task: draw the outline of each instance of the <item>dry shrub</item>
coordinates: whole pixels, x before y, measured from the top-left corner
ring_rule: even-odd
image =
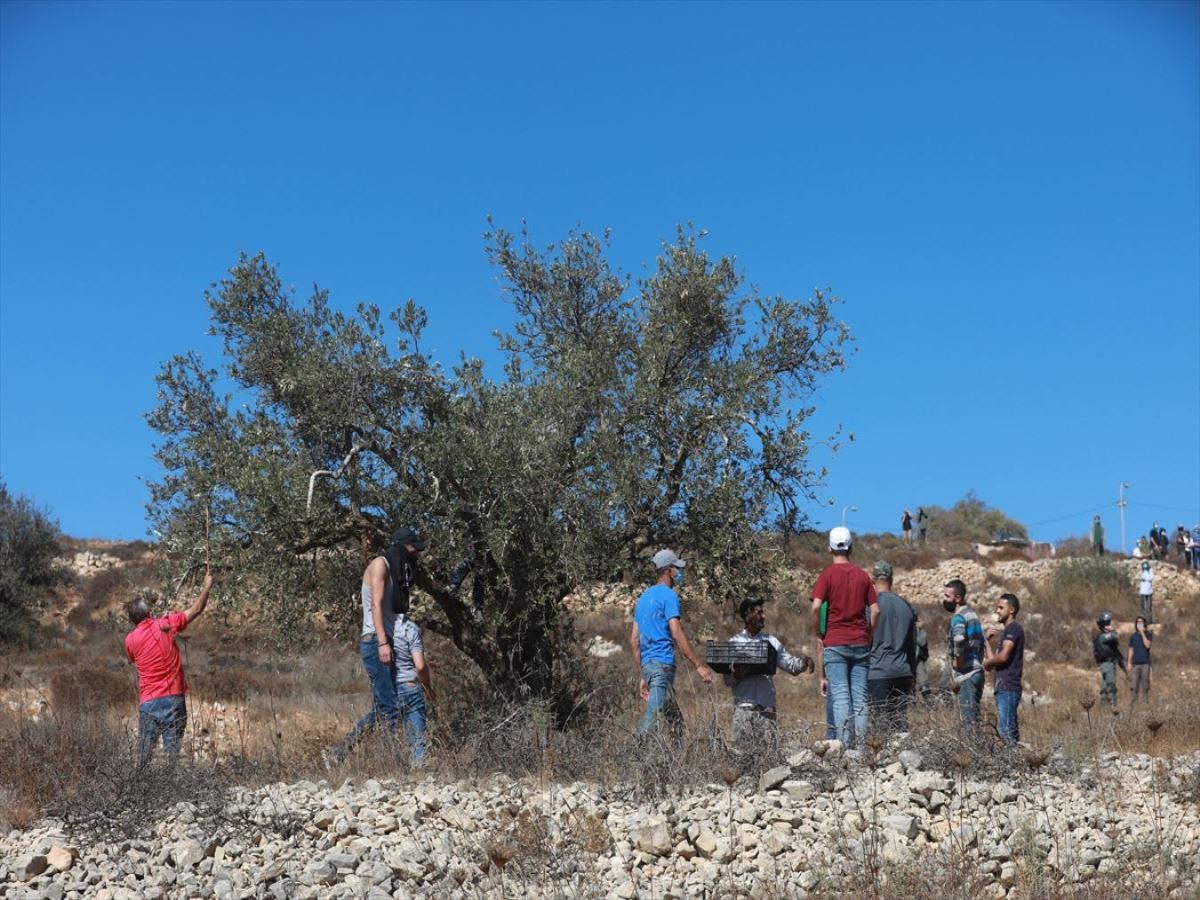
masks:
[[[108,568],[100,571],[89,578],[83,588],[81,601],[78,608],[88,613],[104,608],[121,592],[125,591],[129,586],[129,580],[123,568]]]
[[[1108,560],[1100,558],[1081,558],[1069,560],[1056,566],[1044,595],[1038,597],[1038,610],[1074,620],[1089,620],[1105,609],[1118,610],[1130,602],[1133,592],[1128,575]]]
[[[50,697],[52,706],[57,714],[72,714],[82,710],[122,708],[131,708],[137,703],[137,692],[131,669],[124,672],[116,672],[108,668],[97,666],[86,671],[75,669],[61,669],[53,671],[50,676]]]
[[[270,694],[277,691],[284,690],[287,686],[282,679],[274,679],[246,668],[219,668],[189,676],[189,682],[192,690],[201,692],[206,699],[224,702],[237,702]]]

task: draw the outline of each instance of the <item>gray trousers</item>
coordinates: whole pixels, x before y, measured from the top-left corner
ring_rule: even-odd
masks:
[[[774,710],[770,710],[736,707],[733,719],[733,737],[738,750],[744,752],[759,755],[765,760],[773,760],[779,753],[779,734]]]
[[[1143,702],[1147,701],[1151,686],[1151,668],[1150,664],[1133,665],[1130,675],[1131,703],[1136,703],[1140,698]]]
[[[1111,659],[1100,663],[1101,685],[1100,698],[1102,703],[1113,704],[1117,702],[1116,662]]]

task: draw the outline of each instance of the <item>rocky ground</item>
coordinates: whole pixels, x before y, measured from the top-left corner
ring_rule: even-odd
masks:
[[[631,788],[541,784],[498,777],[483,782],[448,784],[425,781],[301,782],[228,792],[217,810],[164,802],[164,816],[137,837],[77,829],[51,821],[0,839],[0,895],[16,898],[247,898],[484,896],[533,897],[813,897],[866,888],[894,897],[927,893],[939,882],[986,897],[1024,896],[1048,884],[1070,891],[1102,883],[1122,897],[1194,897],[1200,895],[1200,812],[1197,807],[1200,754],[1156,762],[1149,757],[1108,754],[1079,765],[1059,755],[1015,757],[1009,775],[977,781],[970,769],[937,771],[914,750],[884,751],[876,764],[834,742],[820,742],[757,778],[652,796]]]

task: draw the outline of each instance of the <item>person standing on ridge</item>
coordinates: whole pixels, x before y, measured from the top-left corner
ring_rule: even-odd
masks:
[[[903,510],[901,523],[904,543],[911,544],[913,535],[913,516],[907,508]]]
[[[642,736],[648,734],[660,719],[664,719],[674,728],[682,724],[682,718],[675,700],[673,685],[676,671],[675,647],[694,666],[699,677],[706,684],[713,682],[713,673],[695,652],[682,627],[679,597],[673,588],[682,584],[686,562],[668,548],[655,553],[652,561],[656,572],[656,583],[643,592],[636,603],[629,641],[634,661],[640,676],[639,693],[646,705],[641,727]]]
[[[1139,591],[1140,611],[1150,624],[1153,624],[1152,611],[1155,575],[1149,561],[1143,561],[1140,566],[1139,577]]]

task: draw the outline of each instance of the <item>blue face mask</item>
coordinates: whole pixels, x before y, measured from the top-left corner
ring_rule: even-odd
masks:
[[[685,572],[681,569],[677,569],[674,576],[673,581],[675,586],[683,586],[685,579]]]

